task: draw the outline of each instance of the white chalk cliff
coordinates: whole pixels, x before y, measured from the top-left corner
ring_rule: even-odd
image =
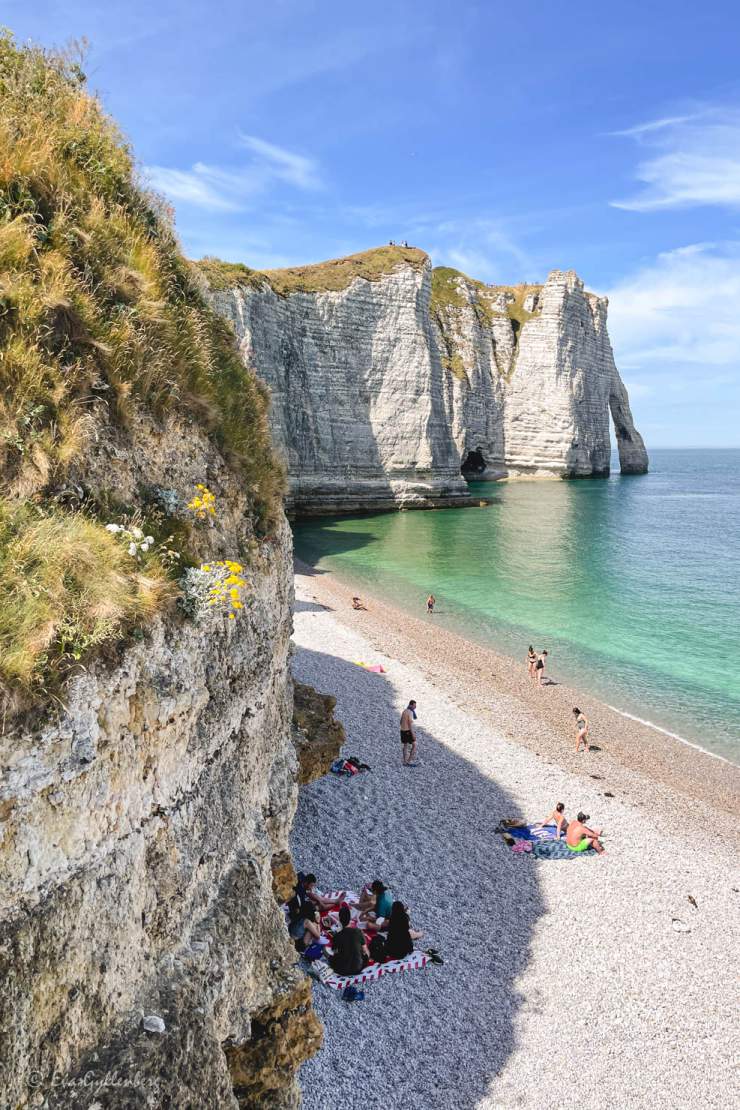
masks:
[[[487,286],[449,269],[434,270],[422,251],[384,248],[337,262],[261,275],[245,270],[249,280],[241,280],[237,266],[212,292],[216,306],[233,323],[243,358],[271,388],[273,436],[287,463],[293,509],[305,513],[463,503],[469,497],[462,473],[491,477],[524,475],[574,477],[607,476],[610,465],[609,413],[614,421],[622,473],[646,472],[648,455],[632,420],[626,391],[616,368],[606,327],[607,300],[587,292],[575,272],[552,271],[543,286]]]

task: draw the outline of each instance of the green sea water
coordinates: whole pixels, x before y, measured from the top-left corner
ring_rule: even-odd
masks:
[[[471,493],[493,500],[489,507],[372,515],[295,523],[296,555],[418,615],[424,615],[426,594],[435,593],[438,607],[432,620],[522,660],[529,644],[548,649],[552,677],[578,686],[616,707],[740,765],[740,450],[736,450],[652,451],[650,474],[604,480],[471,483]]]

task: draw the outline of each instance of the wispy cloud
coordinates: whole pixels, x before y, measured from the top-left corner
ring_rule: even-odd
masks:
[[[255,160],[268,175],[305,190],[314,190],[323,187],[317,162],[311,158],[291,151],[251,135],[241,134],[240,138],[243,145],[255,155]]]
[[[144,173],[153,188],[163,193],[171,200],[213,211],[241,211],[258,195],[279,183],[304,191],[321,189],[323,185],[318,162],[309,156],[292,151],[254,136],[239,134],[239,145],[250,152],[251,158],[246,165],[226,168],[197,162],[188,169],[183,169],[154,165],[147,166]]]
[[[707,205],[715,205],[734,208],[740,207],[740,109],[733,107],[707,107],[696,112],[652,120],[613,134],[631,138],[653,153],[639,162],[635,170],[635,178],[645,186],[633,196],[611,202],[613,207],[642,212]]]
[[[719,244],[705,243],[693,244],[662,254],[608,291],[610,330],[619,366],[623,368],[652,370],[670,375],[678,365],[711,368],[715,386],[718,373],[731,381],[740,382],[740,317],[736,309],[740,300],[740,242],[733,241]],[[701,382],[708,385],[710,375],[702,371]]]

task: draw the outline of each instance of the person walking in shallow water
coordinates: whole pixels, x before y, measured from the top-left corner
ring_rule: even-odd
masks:
[[[427,599],[426,605],[428,614],[432,614],[436,603],[436,599],[434,595],[430,593]]]
[[[529,677],[534,681],[536,678],[536,673],[535,668],[537,660],[537,655],[531,644],[528,649],[527,660]]]
[[[582,742],[586,751],[590,750],[588,739],[589,725],[588,719],[578,707],[574,707],[573,712],[575,720],[576,734],[576,754],[579,750]]]
[[[416,718],[416,702],[412,698],[402,713],[400,723],[400,733],[402,748],[402,760],[404,766],[416,766],[415,759],[417,744],[414,722]]]
[[[535,672],[537,685],[541,687],[543,685],[545,666],[548,655],[547,649],[543,649],[538,656],[535,666]]]

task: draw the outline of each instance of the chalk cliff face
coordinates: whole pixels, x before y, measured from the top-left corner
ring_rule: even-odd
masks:
[[[252,546],[248,564],[249,594],[238,620],[229,621],[221,610],[205,609],[197,616],[164,615],[114,661],[92,663],[65,693],[65,707],[39,721],[7,722],[0,744],[0,1038],[4,1046],[0,1070],[0,1089],[13,1106],[119,1106],[297,1106],[297,1068],[320,1044],[321,1031],[273,890],[273,873],[287,862],[288,831],[295,809],[298,768],[291,732],[292,688],[288,667],[292,590],[290,534],[283,519],[267,542]],[[251,525],[238,479],[198,428],[171,421],[163,430],[142,419],[133,445],[114,439],[91,454],[86,474],[89,489],[112,478],[116,463],[121,492],[155,476],[174,496],[189,497],[195,473],[207,479],[223,510],[214,528],[203,526],[203,545],[237,552],[250,543]],[[162,1032],[147,1032],[141,1025],[147,1015],[163,1019]],[[89,1074],[84,1101],[71,1095]],[[104,1087],[106,1075],[117,1076],[120,1084]]]
[[[467,494],[460,472],[490,477],[523,475],[581,477],[610,473],[609,411],[614,418],[622,472],[644,472],[648,456],[632,421],[626,391],[616,370],[606,327],[607,301],[587,292],[574,272],[553,271],[544,286],[486,286],[450,269],[433,271],[424,253],[407,251],[389,263],[387,273],[351,276],[344,288],[321,287],[322,266],[274,272],[212,292],[216,306],[233,323],[244,358],[272,389],[272,432],[287,460],[292,507],[300,512],[461,503]],[[301,283],[288,283],[280,276],[301,274]],[[372,257],[371,251],[336,264]]]

